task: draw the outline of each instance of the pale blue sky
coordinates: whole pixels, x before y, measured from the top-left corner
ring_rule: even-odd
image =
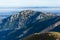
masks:
[[[0,0],[0,7],[22,7],[26,6],[24,7],[28,6],[26,7],[33,6],[49,6],[56,7],[60,7],[60,0]]]

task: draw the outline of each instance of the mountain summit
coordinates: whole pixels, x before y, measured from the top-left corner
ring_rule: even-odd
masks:
[[[39,12],[39,11],[25,10],[10,16],[11,16],[3,20],[2,20],[2,23],[0,23],[5,25],[2,25],[2,28],[4,29],[7,28],[8,29],[10,28],[10,29],[15,29],[16,27],[17,29],[23,28],[24,27],[31,24],[34,22],[38,20],[42,21],[47,20],[47,19],[54,18],[55,16],[57,16],[56,14],[53,14],[48,12],[46,13],[46,12],[44,13],[44,12]],[[3,22],[5,22],[3,23]],[[13,27],[13,28],[12,28]]]

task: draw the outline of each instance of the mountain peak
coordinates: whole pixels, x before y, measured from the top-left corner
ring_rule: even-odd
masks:
[[[40,21],[44,21],[44,20],[51,19],[51,18],[54,18],[55,16],[58,16],[56,14],[48,13],[46,12],[33,11],[33,10],[24,10],[20,12],[10,16],[8,19],[5,20],[6,23],[4,24],[4,28],[6,28],[6,27],[9,28],[9,27],[12,28],[13,27],[15,28],[15,27],[18,27],[18,28],[24,27],[29,25],[35,22],[35,21],[40,20]],[[5,27],[5,26],[7,26]],[[16,24],[16,25],[15,24]],[[8,26],[8,27],[7,27]]]

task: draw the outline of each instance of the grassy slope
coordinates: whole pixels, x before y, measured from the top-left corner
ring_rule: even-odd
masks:
[[[60,40],[60,33],[58,32],[47,32],[49,33],[44,33],[40,34],[40,33],[33,34],[23,39],[24,40],[54,40],[59,39]]]

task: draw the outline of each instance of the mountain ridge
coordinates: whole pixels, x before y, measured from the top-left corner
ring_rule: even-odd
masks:
[[[27,36],[31,34],[34,34],[35,33],[41,32],[43,30],[49,27],[50,25],[52,25],[58,21],[60,21],[60,19],[56,19],[60,17],[55,14],[49,12],[39,12],[39,11],[33,11],[33,10],[25,10],[10,16],[8,18],[2,20],[2,23],[0,25],[1,27],[0,30],[2,30],[1,32],[4,31],[4,32],[6,31],[7,32],[8,30],[9,32],[5,34],[5,38],[6,40],[20,40],[22,38],[26,37]],[[1,39],[2,39],[2,36]],[[55,20],[53,21],[53,20]],[[6,29],[6,30],[5,29]],[[3,33],[4,34],[4,33]],[[1,34],[0,35],[1,35]],[[4,36],[4,35],[3,35]]]

